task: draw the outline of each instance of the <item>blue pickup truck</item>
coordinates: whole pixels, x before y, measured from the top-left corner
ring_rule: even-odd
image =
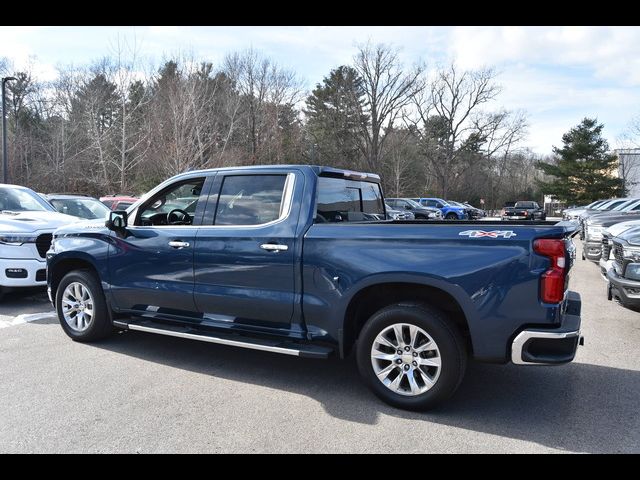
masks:
[[[108,221],[79,223],[56,230],[47,259],[48,290],[64,332],[75,341],[89,342],[103,338],[117,329],[141,331],[302,357],[325,358],[334,355],[344,358],[354,351],[361,376],[374,393],[390,404],[404,409],[425,410],[449,398],[461,383],[468,360],[522,364],[562,364],[573,360],[580,338],[580,296],[566,289],[575,252],[566,227],[549,223],[511,223],[387,220],[379,176],[316,166],[258,166],[188,172],[165,181],[125,211],[110,212]]]

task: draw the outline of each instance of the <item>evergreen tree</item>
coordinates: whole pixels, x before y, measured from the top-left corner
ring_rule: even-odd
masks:
[[[355,69],[347,66],[342,66],[331,71],[328,77],[324,78],[322,84],[318,84],[306,101],[307,129],[315,146],[313,149],[312,162],[355,169],[359,164],[359,160],[362,154],[362,150],[359,139],[367,124],[367,118],[363,111],[365,101],[362,81]]]
[[[584,118],[581,123],[563,135],[562,140],[564,144],[562,148],[554,147],[554,152],[557,157],[556,163],[537,162],[536,167],[546,175],[555,178],[549,181],[539,181],[539,186],[543,193],[552,195],[556,199],[564,200],[571,204],[586,204],[599,199],[620,196],[624,194],[623,180],[615,176],[617,167],[615,155],[609,153],[609,147],[607,142],[602,136],[603,124],[598,124],[596,119]]]

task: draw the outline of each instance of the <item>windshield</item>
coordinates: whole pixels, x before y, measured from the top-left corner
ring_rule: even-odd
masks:
[[[416,208],[424,208],[422,205],[411,199],[403,199],[408,203],[413,207]]]
[[[626,211],[627,207],[628,207],[634,204],[637,200],[638,199],[631,199],[626,201],[625,201],[614,208],[613,207],[612,211]]]
[[[607,208],[608,208],[609,205],[615,203],[615,200],[609,200],[605,201],[593,209],[595,210],[603,210]]]
[[[452,201],[448,201],[449,205],[451,205],[460,207],[464,207],[466,206],[460,203],[461,202]]]
[[[90,198],[65,198],[63,199],[51,199],[50,203],[61,213],[85,219],[101,219],[106,217],[109,212],[109,208],[100,201]]]
[[[55,211],[52,207],[34,192],[28,189],[16,188],[2,188],[0,191],[0,210],[5,211]]]
[[[623,212],[627,212],[635,210],[638,210],[637,206],[640,206],[640,199],[635,199],[625,204],[622,209],[621,207],[619,210]],[[619,209],[617,208],[613,210],[617,210]]]
[[[606,206],[603,210],[613,210],[613,209],[621,204],[626,204],[627,201],[623,199],[619,199],[608,204]]]

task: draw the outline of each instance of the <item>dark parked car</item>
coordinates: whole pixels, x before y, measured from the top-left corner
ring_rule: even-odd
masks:
[[[538,220],[542,221],[546,220],[546,212],[541,208],[537,202],[533,201],[517,201],[513,207],[504,207],[502,215],[502,220],[508,221],[515,220],[528,220],[533,221]]]
[[[96,219],[105,219],[110,210],[105,204],[94,198],[82,195],[66,194],[48,194],[44,196],[50,204],[54,206],[58,212],[73,216],[79,218],[91,220]]]
[[[64,332],[75,341],[94,341],[112,334],[114,327],[321,360],[333,355],[345,358],[353,348],[362,379],[377,396],[397,407],[416,410],[429,408],[449,398],[461,384],[468,360],[519,364],[560,364],[572,361],[580,340],[580,296],[567,290],[574,252],[569,229],[562,225],[535,225],[482,222],[413,222],[365,221],[373,215],[384,216],[384,200],[378,175],[305,165],[213,169],[188,172],[165,181],[126,212],[112,212],[102,229],[94,223],[57,229],[47,257],[48,290]],[[183,210],[157,213],[157,205],[188,196],[195,189],[201,192],[193,214]]]
[[[386,198],[387,204],[393,208],[399,210],[404,210],[413,213],[415,219],[431,219],[433,220],[442,218],[438,209],[425,207],[410,199],[406,198]]]
[[[487,214],[485,210],[475,207],[466,202],[463,202],[462,205],[466,207],[469,211],[470,218],[472,219],[483,218],[487,216]]]
[[[612,267],[607,271],[608,287],[608,300],[615,299],[625,306],[640,308],[640,228],[633,228],[623,232],[619,236],[612,238],[612,251],[614,258]]]
[[[394,209],[387,204],[385,205],[386,209],[386,218],[393,220],[414,220],[415,217],[412,211],[406,210],[398,210]]]

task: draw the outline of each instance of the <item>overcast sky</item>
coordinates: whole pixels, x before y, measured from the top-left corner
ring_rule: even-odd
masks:
[[[613,147],[629,121],[640,113],[640,27],[359,27],[162,27],[0,27],[0,57],[9,57],[19,69],[31,61],[40,80],[55,78],[55,65],[88,63],[113,52],[117,36],[135,42],[141,55],[158,65],[164,56],[186,51],[217,64],[229,52],[252,47],[273,58],[280,64],[296,71],[311,89],[333,68],[351,61],[358,43],[370,41],[392,44],[400,48],[403,60],[409,65],[419,59],[432,67],[454,59],[462,68],[497,67],[503,90],[494,108],[523,109],[528,113],[530,126],[527,144],[537,153],[550,153],[553,145],[561,145],[561,134],[587,116],[596,117],[605,124],[605,135]]]

